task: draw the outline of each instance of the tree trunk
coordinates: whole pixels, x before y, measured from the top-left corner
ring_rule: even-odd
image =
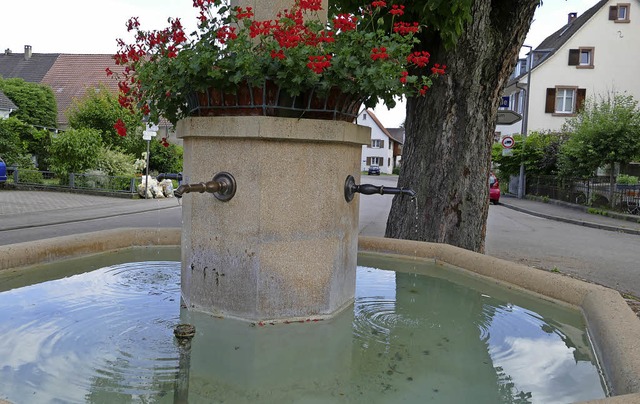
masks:
[[[411,188],[417,192],[417,206],[406,197],[398,196],[394,198],[386,229],[387,237],[446,243],[483,253],[489,202],[488,176],[490,169],[491,151],[501,90],[515,66],[519,51],[531,23],[538,0],[515,1],[511,0],[475,0],[472,9],[472,20],[465,27],[463,34],[453,49],[445,49],[442,44],[425,44],[432,54],[431,61],[447,65],[447,74],[433,85],[426,97],[408,99],[407,114],[399,186]]]

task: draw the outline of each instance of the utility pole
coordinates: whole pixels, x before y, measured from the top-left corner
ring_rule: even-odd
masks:
[[[528,127],[529,108],[530,88],[531,78],[532,62],[533,50],[532,46],[527,45],[523,45],[523,47],[527,47],[529,50],[527,58],[527,82],[526,86],[525,103],[523,110],[522,133],[522,138],[521,161],[519,174],[518,191],[517,197],[521,200],[524,196],[525,192],[525,169],[523,160],[524,156],[525,143],[527,135]]]

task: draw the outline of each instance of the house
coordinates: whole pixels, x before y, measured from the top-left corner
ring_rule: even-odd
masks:
[[[68,126],[67,111],[72,104],[74,99],[80,99],[85,95],[88,88],[97,88],[102,85],[117,94],[118,89],[117,80],[113,77],[107,77],[105,69],[108,67],[115,72],[122,71],[121,67],[115,65],[112,55],[74,54],[53,53],[47,54],[32,53],[32,46],[26,45],[23,53],[14,53],[7,48],[0,56],[0,75],[4,78],[21,78],[25,81],[47,85],[51,88],[56,99],[58,110],[57,127],[63,129]]]
[[[382,173],[392,174],[393,170],[400,162],[401,150],[401,146],[403,142],[404,132],[402,128],[391,130],[386,129],[371,110],[365,109],[357,117],[357,124],[371,128],[371,143],[362,147],[361,171],[366,171],[370,165],[379,165]]]
[[[528,71],[528,58],[519,60],[514,73],[503,91],[503,96],[508,97],[508,108],[527,117],[527,131],[560,131],[567,118],[575,116],[587,98],[599,99],[615,92],[628,94],[640,101],[640,36],[640,0],[627,0],[623,3],[612,0],[601,0],[583,14],[569,13],[566,24],[544,40],[539,46],[530,53],[532,69]],[[496,137],[523,132],[523,121],[510,125],[496,125]],[[527,98],[526,89],[530,74],[529,108],[525,107]]]
[[[0,92],[0,119],[5,119],[9,117],[11,113],[17,109],[17,107],[1,90]]]

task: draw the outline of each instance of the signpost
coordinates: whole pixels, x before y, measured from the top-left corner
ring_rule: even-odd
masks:
[[[511,136],[503,136],[501,140],[501,144],[503,148],[502,151],[502,155],[505,156],[511,156],[513,155],[513,151],[512,149],[515,144],[515,139]]]
[[[515,142],[513,137],[509,136],[504,136],[501,141],[503,148],[510,149],[514,146]]]
[[[498,110],[497,115],[497,120],[496,125],[510,125],[518,122],[522,120],[522,115],[519,114],[511,110]]]
[[[156,136],[158,129],[157,125],[151,125],[147,124],[146,129],[143,133],[143,140],[147,140],[146,164],[145,188],[145,199],[149,198],[148,197],[148,184],[149,170],[150,142],[152,138]]]

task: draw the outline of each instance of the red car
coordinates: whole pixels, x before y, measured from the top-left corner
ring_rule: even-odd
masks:
[[[489,180],[489,199],[491,203],[495,204],[499,204],[500,194],[499,182],[496,176],[492,173],[490,173]]]

